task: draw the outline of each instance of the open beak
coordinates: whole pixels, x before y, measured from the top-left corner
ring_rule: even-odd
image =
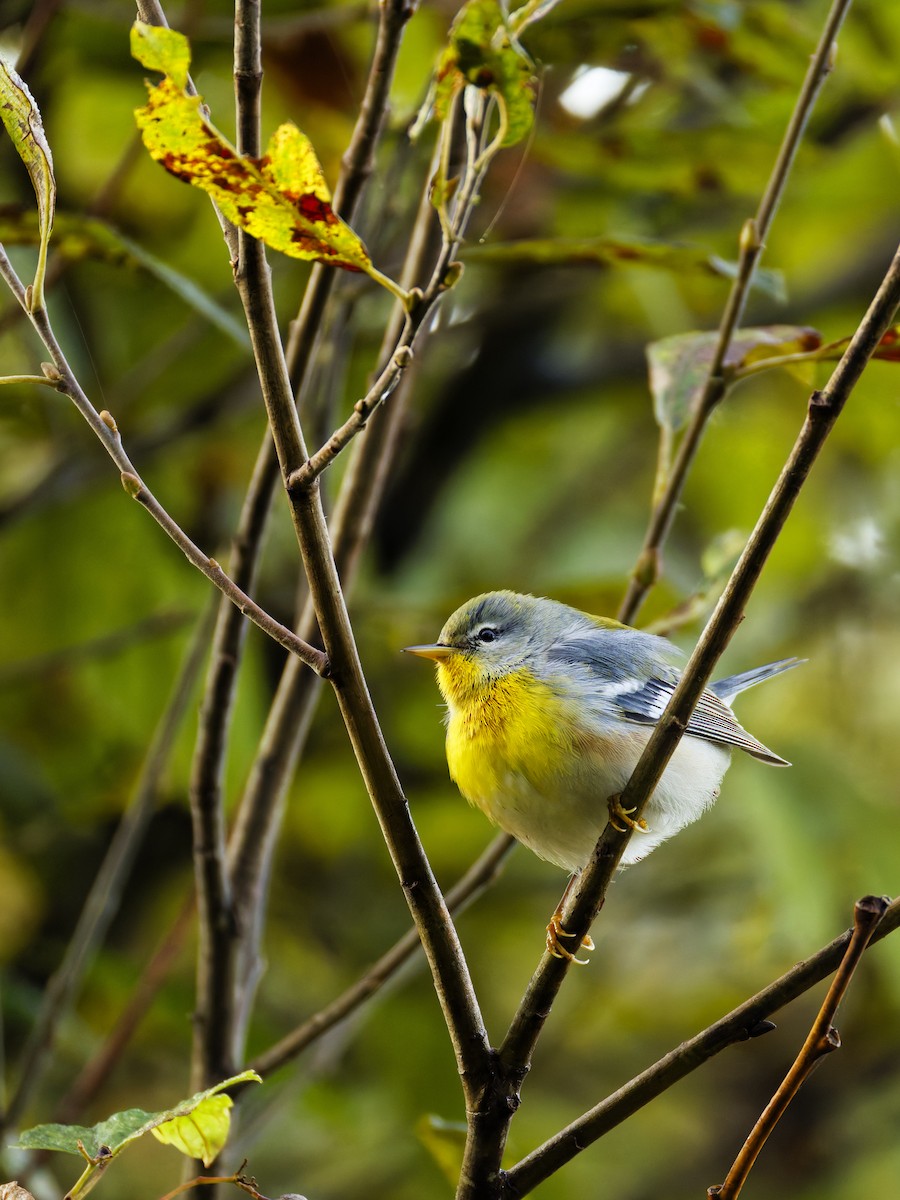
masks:
[[[411,654],[420,657],[435,660],[442,660],[450,657],[460,652],[456,647],[448,646],[437,643],[435,644],[429,644],[413,646],[403,648],[403,652]]]

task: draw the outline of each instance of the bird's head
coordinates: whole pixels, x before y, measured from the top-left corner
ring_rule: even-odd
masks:
[[[546,627],[554,613],[542,613],[541,606],[559,607],[535,597],[504,591],[483,594],[467,601],[446,622],[436,643],[407,647],[405,652],[436,661],[438,668],[438,683],[446,699],[459,703],[491,682],[522,668],[537,648],[551,640],[555,631]]]

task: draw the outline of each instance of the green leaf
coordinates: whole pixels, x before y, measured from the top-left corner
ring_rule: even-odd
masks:
[[[82,1157],[82,1149],[92,1159],[106,1158],[116,1155],[126,1146],[146,1133],[195,1113],[211,1097],[236,1084],[251,1081],[262,1082],[254,1071],[246,1071],[180,1102],[168,1110],[152,1113],[139,1109],[124,1110],[91,1127],[56,1124],[39,1125],[21,1134],[16,1147],[24,1149],[60,1151]],[[171,1142],[176,1145],[175,1138],[167,1138]]]
[[[243,323],[234,316],[192,280],[157,258],[104,221],[94,217],[58,212],[54,220],[54,251],[71,262],[88,258],[131,269],[142,268],[172,290],[186,304],[198,312],[243,348],[249,348],[249,336]],[[39,243],[40,231],[36,214],[10,208],[0,209],[0,242],[10,245],[35,245]]]
[[[47,250],[53,223],[56,198],[56,189],[51,151],[45,135],[40,112],[25,82],[8,64],[0,60],[0,115],[18,153],[28,171],[37,200],[40,231],[39,257],[32,288],[31,308],[35,310],[43,307],[43,283],[46,266]]]
[[[532,263],[539,265],[597,266],[602,268],[616,265],[656,267],[679,272],[692,271],[727,278],[734,278],[737,269],[736,264],[730,263],[697,247],[622,236],[601,236],[576,239],[540,239],[467,247],[463,252],[467,260],[496,263]],[[784,281],[780,271],[757,271],[754,281],[755,287],[779,300],[784,299]]]
[[[226,1143],[230,1127],[231,1098],[226,1095],[213,1095],[202,1101],[191,1113],[176,1117],[152,1129],[151,1134],[164,1144],[170,1144],[188,1157],[198,1158],[208,1167],[216,1158]]]
[[[532,128],[534,95],[532,62],[507,28],[504,11],[498,0],[470,0],[459,12],[451,27],[448,45],[438,61],[433,108],[438,120],[445,120],[455,95],[468,83],[494,95],[502,107],[505,124],[502,146],[511,146],[522,140]]]
[[[703,391],[718,340],[718,332],[677,334],[647,346],[650,385],[657,424],[676,432],[685,425],[697,400]],[[738,331],[733,338],[724,364],[726,368],[738,369],[757,359],[774,358],[814,350],[821,345],[821,335],[812,328],[776,325]]]
[[[132,54],[146,65],[167,75],[156,87],[148,83],[149,103],[134,112],[147,151],[174,176],[209,193],[226,219],[278,251],[295,258],[316,261],[367,274],[404,300],[403,290],[376,270],[360,237],[332,210],[330,194],[314,151],[307,137],[291,122],[278,127],[261,159],[242,156],[201,113],[202,99],[183,90],[190,58],[187,42],[181,33],[136,22],[131,32]]]

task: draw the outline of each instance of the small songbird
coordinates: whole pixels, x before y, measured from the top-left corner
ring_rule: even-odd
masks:
[[[467,800],[541,857],[577,875],[585,865],[608,819],[633,824],[617,801],[681,675],[674,664],[681,653],[669,640],[585,613],[553,600],[499,590],[470,599],[449,618],[435,644],[408,647],[407,652],[436,661],[438,685],[447,705],[446,750],[450,774]],[[800,664],[792,657],[714,682],[702,694],[683,736],[623,854],[622,865],[637,862],[708,809],[715,801],[734,746],[773,766],[791,765],[745,731],[732,714],[730,704],[739,692]],[[572,957],[551,937],[550,949]]]

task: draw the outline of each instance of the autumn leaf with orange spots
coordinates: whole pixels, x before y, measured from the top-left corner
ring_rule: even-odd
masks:
[[[262,158],[241,155],[201,112],[202,99],[185,91],[191,52],[186,38],[178,32],[137,21],[131,31],[131,53],[144,66],[166,76],[156,85],[148,84],[148,103],[134,112],[148,153],[174,176],[207,192],[227,219],[267,245],[291,257],[322,262],[351,271],[364,272],[405,301],[405,291],[375,268],[361,239],[331,208],[331,196],[310,140],[291,122],[276,129]]]

